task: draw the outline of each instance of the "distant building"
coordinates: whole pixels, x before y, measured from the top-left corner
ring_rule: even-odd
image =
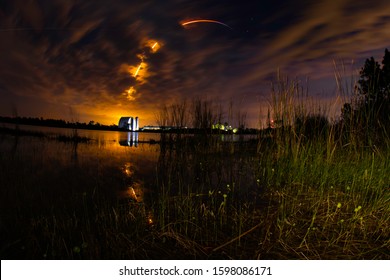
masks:
[[[148,125],[141,128],[142,131],[147,130],[162,130],[162,127],[160,126],[154,126]]]
[[[119,129],[123,129],[131,131],[138,131],[139,129],[139,121],[138,117],[132,118],[134,117],[121,117],[119,121],[118,126]]]

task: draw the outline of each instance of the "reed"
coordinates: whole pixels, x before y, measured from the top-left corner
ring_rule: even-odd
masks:
[[[270,115],[276,121],[276,127],[263,130],[255,141],[225,142],[220,135],[202,134],[186,137],[182,135],[174,141],[160,141],[158,146],[142,146],[157,149],[157,161],[148,167],[140,155],[140,169],[127,163],[137,155],[123,151],[117,154],[96,142],[79,142],[76,146],[66,142],[52,141],[46,137],[18,136],[18,146],[14,149],[12,134],[1,138],[0,170],[1,228],[1,259],[254,259],[389,259],[390,235],[390,161],[389,138],[382,134],[381,145],[369,145],[359,138],[360,134],[351,131],[347,124],[333,123],[324,118],[327,108],[318,109],[318,105],[307,99],[309,95],[298,82],[281,77],[273,88]],[[210,104],[195,103],[199,108],[198,125],[211,121]],[[175,121],[179,124],[191,119],[182,115],[187,102],[172,108]]]

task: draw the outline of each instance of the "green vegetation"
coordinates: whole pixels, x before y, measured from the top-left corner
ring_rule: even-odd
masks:
[[[28,145],[12,144],[13,136],[1,135],[0,144],[3,151],[0,155],[1,239],[1,259],[17,258],[60,259],[247,259],[390,259],[390,145],[387,119],[382,119],[372,132],[364,133],[353,125],[364,116],[367,122],[375,122],[363,107],[354,105],[371,103],[353,100],[349,104],[354,108],[353,117],[344,115],[340,122],[330,123],[319,110],[314,112],[306,105],[305,93],[297,82],[281,78],[273,85],[273,96],[269,115],[278,124],[260,132],[257,138],[246,141],[224,141],[222,135],[206,133],[188,137],[179,134],[161,136],[172,137],[175,141],[159,141],[157,163],[147,163],[141,155],[138,162],[134,154],[118,156],[105,146],[94,143],[81,143],[76,146],[25,135]],[[215,120],[210,110],[198,109],[198,125]],[[364,87],[358,87],[356,95],[359,100],[365,100]],[[389,98],[385,97],[380,106],[388,106]],[[134,166],[127,164],[128,158],[135,161]],[[128,195],[118,197],[118,191]]]

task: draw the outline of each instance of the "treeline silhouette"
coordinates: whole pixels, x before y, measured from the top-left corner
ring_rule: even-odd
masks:
[[[38,118],[28,117],[0,117],[0,122],[16,124],[17,125],[27,125],[46,126],[50,127],[69,128],[81,129],[102,130],[118,130],[118,126],[114,124],[110,125],[103,125],[98,122],[90,121],[89,123],[77,122],[71,122],[63,120],[51,119]]]
[[[356,139],[363,140],[365,145],[374,145],[382,142],[383,139],[388,139],[390,131],[390,52],[386,49],[381,65],[372,57],[366,60],[364,65],[360,71],[360,77],[355,89],[355,98],[349,103],[345,103],[342,109],[342,122],[346,132],[345,135],[348,141],[356,141]]]

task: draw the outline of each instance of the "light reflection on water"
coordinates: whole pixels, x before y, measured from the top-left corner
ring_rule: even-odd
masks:
[[[101,143],[110,143],[108,142],[121,143],[129,142],[136,143],[141,142],[160,141],[160,133],[136,132],[108,131],[100,130],[93,130],[79,129],[75,130],[71,128],[65,128],[47,127],[27,125],[18,125],[19,129],[25,131],[42,132],[48,135],[58,135],[73,136],[76,131],[77,135],[81,137],[86,137],[96,142]],[[15,128],[15,124],[0,123],[1,127]],[[125,146],[131,146],[126,144]]]
[[[151,208],[155,204],[161,190],[156,189],[157,176],[160,183],[167,179],[172,186],[172,195],[177,191],[197,193],[206,193],[210,191],[209,187],[226,188],[227,184],[237,173],[240,162],[233,159],[220,162],[218,157],[212,157],[208,158],[211,169],[204,169],[204,156],[189,150],[162,149],[163,146],[150,144],[160,140],[160,134],[156,133],[81,130],[77,130],[77,136],[93,139],[87,143],[65,143],[50,139],[27,136],[18,137],[6,135],[0,143],[0,151],[8,156],[14,166],[9,178],[23,177],[25,181],[23,187],[32,192],[37,188],[45,184],[59,195],[67,195],[71,193],[95,193],[97,188],[109,200],[143,205],[145,212],[146,222],[151,225],[154,220]],[[39,131],[49,135],[65,135],[72,136],[75,132],[71,129],[28,126],[20,125],[19,129],[29,131]],[[223,137],[222,141],[230,135],[217,135],[217,137]]]
[[[78,193],[82,195],[89,194],[93,196],[97,189],[106,197],[108,201],[124,203],[137,204],[144,209],[144,215],[147,224],[153,225],[153,213],[145,199],[145,192],[152,193],[155,183],[155,167],[158,161],[160,151],[159,146],[149,144],[151,140],[158,141],[160,136],[154,133],[144,133],[109,131],[77,130],[77,136],[90,138],[92,140],[86,143],[75,143],[71,141],[66,143],[47,138],[24,136],[1,135],[0,151],[4,158],[0,157],[0,165],[5,165],[10,162],[8,175],[11,180],[6,183],[11,185],[19,176],[23,178],[23,188],[34,194],[38,195],[41,188],[49,188],[58,196],[70,196]],[[43,132],[46,136],[65,135],[71,137],[75,132],[71,129],[19,125],[19,130],[24,131]]]
[[[125,139],[121,138],[123,137],[123,134],[119,135],[121,136],[119,143],[122,146],[128,146],[132,147],[132,146],[136,147],[138,146],[139,138],[139,133],[137,132],[127,132],[127,138]]]
[[[141,136],[137,136],[132,133],[123,132],[111,131],[101,131],[77,130],[78,136],[92,138],[92,141],[85,143],[65,143],[50,139],[27,136],[21,136],[17,137],[9,135],[2,135],[2,140],[0,143],[0,151],[5,156],[10,156],[9,160],[21,161],[21,165],[28,165],[33,168],[38,167],[43,168],[42,172],[49,174],[53,174],[52,169],[67,172],[69,168],[78,167],[78,169],[72,169],[72,172],[79,172],[83,174],[90,172],[95,178],[104,179],[111,177],[113,182],[119,184],[118,188],[127,188],[129,184],[138,181],[142,181],[145,176],[150,178],[159,155],[159,146],[146,144],[141,145],[135,144],[140,138],[146,141],[160,136],[153,134],[144,134]],[[39,131],[45,133],[45,135],[72,135],[73,131],[69,129],[54,128],[22,125],[18,129],[28,131]],[[119,145],[124,138],[127,143],[130,136],[132,145]]]

